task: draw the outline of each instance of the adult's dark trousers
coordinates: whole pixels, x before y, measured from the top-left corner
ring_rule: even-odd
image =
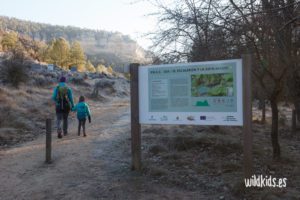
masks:
[[[61,112],[57,111],[56,113],[57,121],[57,132],[60,133],[61,133],[61,130],[63,130],[63,134],[66,135],[68,134],[68,119],[69,111],[67,112]],[[61,124],[63,124],[63,128],[61,128]]]

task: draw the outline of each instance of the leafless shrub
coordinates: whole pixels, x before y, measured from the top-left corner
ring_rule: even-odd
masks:
[[[149,148],[149,152],[154,155],[156,155],[162,152],[167,152],[167,148],[161,145],[154,145]]]
[[[102,79],[96,83],[94,87],[94,89],[91,96],[95,98],[97,98],[99,96],[99,92],[100,90],[105,92],[105,93],[109,95],[112,94],[116,93],[116,90],[114,88],[115,82],[111,80],[106,79]]]
[[[186,151],[190,149],[199,147],[204,148],[208,147],[213,145],[213,141],[207,138],[199,138],[189,137],[177,136],[179,137],[175,137],[171,142],[169,146],[172,150],[172,148],[178,151]]]
[[[18,88],[19,88],[20,83],[25,82],[28,80],[28,75],[27,73],[28,67],[23,64],[24,63],[18,60],[9,59],[4,62],[2,68],[1,79],[5,82],[3,83],[8,83],[12,85],[13,87]]]
[[[153,166],[147,169],[149,175],[150,174],[152,176],[154,176],[159,177],[167,174],[169,172],[165,169],[157,166]]]
[[[32,84],[39,87],[43,87],[48,86],[55,83],[54,79],[53,79],[39,75],[35,75],[32,79]]]
[[[88,79],[84,77],[74,77],[70,80],[73,84],[77,85],[88,86],[90,85],[86,82],[85,83],[85,79]]]

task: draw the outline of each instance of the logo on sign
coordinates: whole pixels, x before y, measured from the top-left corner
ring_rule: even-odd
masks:
[[[206,120],[206,116],[200,116],[200,120]]]
[[[152,114],[149,120],[150,121],[156,121],[156,120]]]
[[[192,121],[196,120],[195,119],[195,117],[193,116],[189,116],[188,115],[187,120]]]
[[[225,121],[235,122],[238,120],[233,116],[226,116],[224,120]]]
[[[163,116],[159,119],[162,121],[168,121],[168,117],[164,115],[165,116]]]

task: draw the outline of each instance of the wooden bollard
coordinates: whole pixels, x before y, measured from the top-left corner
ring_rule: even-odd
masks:
[[[52,132],[51,127],[51,119],[46,119],[46,161],[44,161],[48,164],[52,163],[51,162],[51,135],[52,137],[51,132]]]

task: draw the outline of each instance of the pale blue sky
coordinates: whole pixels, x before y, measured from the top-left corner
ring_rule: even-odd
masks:
[[[128,34],[129,35],[145,48],[150,45],[150,41],[141,36],[144,34],[155,29],[155,22],[154,18],[147,17],[146,15],[153,12],[155,8],[146,1],[140,0],[0,0],[0,15],[38,22],[56,25],[69,25],[84,28],[113,31],[118,31],[124,34]]]

